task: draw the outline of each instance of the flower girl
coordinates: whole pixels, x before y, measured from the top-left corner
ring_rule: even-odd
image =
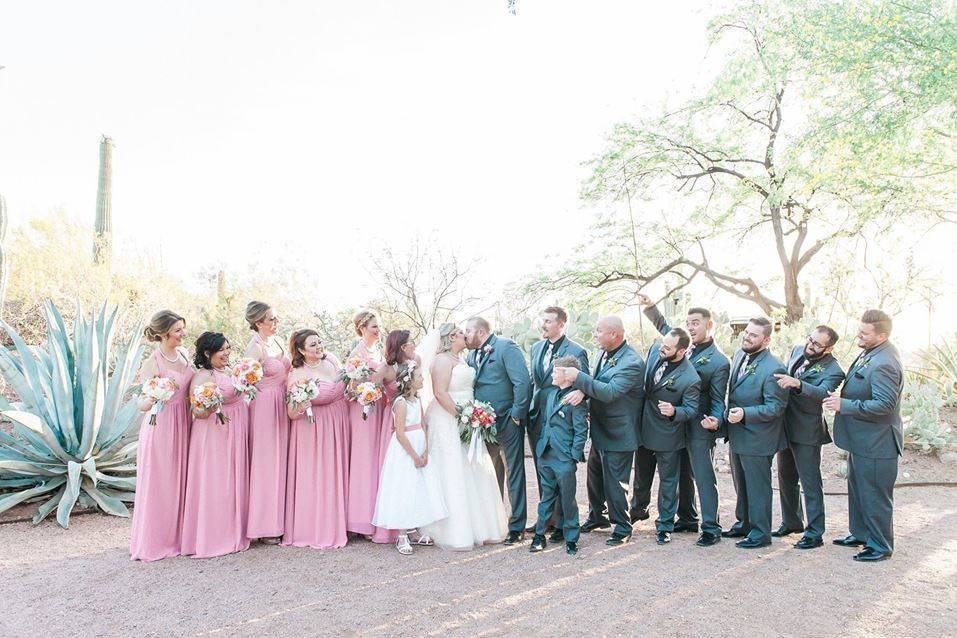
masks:
[[[398,552],[407,555],[413,553],[409,533],[420,527],[447,517],[447,512],[437,477],[428,463],[427,437],[418,392],[423,386],[422,372],[413,360],[398,368],[399,395],[393,403],[394,429],[382,466],[373,524],[378,527],[401,530],[396,545]],[[420,536],[415,542],[420,545],[434,544],[427,536]]]

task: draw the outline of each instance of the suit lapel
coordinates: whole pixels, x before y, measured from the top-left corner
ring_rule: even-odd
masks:
[[[732,390],[737,388],[742,383],[746,380],[749,375],[745,372],[744,376],[738,377],[741,367],[746,359],[746,356],[743,350],[740,352],[741,356],[732,378],[731,387]],[[751,361],[749,365],[756,365],[767,350],[767,348],[760,353],[757,354]]]
[[[493,350],[484,354],[483,355],[476,368],[476,379],[480,375],[485,365],[493,354]],[[476,358],[479,352],[486,347],[488,347],[494,350],[494,344],[496,340],[496,336],[492,334],[484,345],[478,350],[476,352]]]
[[[668,379],[675,377],[684,369],[684,363],[688,360],[686,359],[681,363],[680,363],[667,374],[662,377],[659,381],[654,387],[655,390],[662,388],[667,383]]]
[[[693,354],[694,354],[693,358],[689,359],[692,365],[696,365],[698,361],[708,355],[715,347],[714,341],[709,346],[699,351],[696,350]]]
[[[536,382],[539,387],[543,386],[546,376],[542,373],[541,366],[541,357],[544,351],[546,341],[542,341],[534,344],[532,351],[531,359],[533,370],[533,376]]]

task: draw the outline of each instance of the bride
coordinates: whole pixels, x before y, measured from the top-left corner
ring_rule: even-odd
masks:
[[[507,516],[499,489],[493,464],[482,440],[475,460],[469,460],[467,446],[460,441],[455,404],[472,400],[475,371],[462,360],[461,355],[466,346],[464,332],[451,323],[444,323],[436,330],[431,331],[420,346],[421,360],[429,371],[423,394],[423,404],[431,399],[426,412],[428,428],[428,458],[439,478],[449,517],[423,528],[421,532],[432,537],[436,544],[446,549],[469,550],[478,545],[501,542],[507,534]]]

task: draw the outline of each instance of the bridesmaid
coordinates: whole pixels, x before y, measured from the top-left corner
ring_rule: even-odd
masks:
[[[360,534],[371,540],[375,531],[372,521],[376,502],[381,459],[384,452],[382,440],[389,441],[383,430],[391,437],[391,428],[383,428],[383,401],[379,401],[366,419],[362,419],[362,408],[355,402],[350,402],[351,440],[347,527],[349,532]],[[377,370],[384,361],[378,346],[380,333],[376,315],[370,311],[361,311],[353,319],[354,329],[360,341],[351,352],[349,357],[359,357],[373,370]]]
[[[265,374],[257,386],[258,394],[249,407],[249,509],[246,535],[251,539],[260,538],[269,543],[278,543],[283,533],[289,424],[285,400],[286,381],[290,366],[283,344],[276,336],[279,320],[272,308],[261,301],[250,301],[246,308],[245,318],[254,334],[246,347],[245,356],[261,361]]]
[[[240,395],[233,387],[226,371],[232,347],[222,333],[205,332],[196,340],[194,362],[197,370],[192,379],[191,389],[208,382],[216,383],[225,398],[220,410],[229,420],[221,424],[214,411],[208,413],[195,409],[190,443],[182,537],[182,553],[200,558],[214,557],[248,549],[250,543],[246,534],[248,502],[248,410]]]
[[[332,354],[326,354],[317,331],[307,329],[296,331],[290,339],[289,348],[293,358],[289,386],[304,378],[316,378],[319,388],[319,396],[312,400],[314,423],[309,423],[305,405],[289,406],[288,414],[292,421],[290,438],[283,545],[304,546],[320,549],[338,548],[347,545],[346,511],[350,426],[349,406],[344,394],[344,384],[339,379],[340,364]]]
[[[190,414],[188,409],[187,396],[193,371],[182,344],[186,334],[185,319],[171,310],[162,310],[154,314],[144,331],[145,339],[158,344],[153,354],[144,361],[138,377],[140,383],[155,376],[170,378],[178,385],[176,392],[157,415],[155,425],[150,425],[148,416],[144,414],[139,433],[139,445],[137,455],[137,476],[130,547],[132,560],[152,561],[181,554],[181,537],[189,445]],[[138,406],[141,412],[149,412],[155,402],[145,397],[140,399]]]

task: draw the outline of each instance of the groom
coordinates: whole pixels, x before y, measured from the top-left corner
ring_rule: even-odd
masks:
[[[481,317],[473,317],[467,320],[465,327],[466,345],[471,351],[467,363],[476,370],[474,394],[476,400],[491,404],[497,416],[497,432],[498,444],[487,445],[495,467],[500,490],[503,490],[504,480],[507,472],[509,501],[511,505],[509,532],[503,544],[511,545],[523,540],[527,516],[523,426],[527,416],[531,395],[531,382],[523,354],[513,341],[492,334],[489,322]]]

